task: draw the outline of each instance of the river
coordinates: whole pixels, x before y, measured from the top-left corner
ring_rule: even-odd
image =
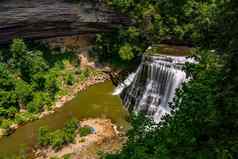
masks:
[[[120,98],[117,96],[113,96],[112,93],[114,88],[113,84],[109,81],[106,82],[89,87],[86,91],[81,92],[72,100],[64,105],[62,108],[58,109],[56,113],[52,114],[41,119],[27,124],[19,128],[11,135],[7,137],[0,139],[0,157],[8,157],[22,152],[20,151],[30,151],[37,143],[37,130],[42,126],[47,126],[51,129],[63,128],[65,122],[72,117],[75,117],[79,119],[92,118],[96,117],[109,118],[118,126],[124,128],[128,126],[126,119],[128,115],[127,111],[123,107]]]

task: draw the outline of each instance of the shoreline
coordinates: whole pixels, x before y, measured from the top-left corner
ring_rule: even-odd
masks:
[[[57,151],[54,150],[50,147],[45,147],[39,148],[34,151],[34,157],[37,159],[47,159],[55,157],[62,157],[66,155],[70,155],[72,159],[77,159],[79,155],[81,159],[85,159],[89,157],[89,155],[91,159],[97,159],[101,156],[97,154],[99,150],[105,153],[111,153],[116,152],[121,149],[125,140],[121,134],[118,130],[116,125],[112,123],[113,122],[109,119],[99,118],[90,118],[80,121],[80,125],[83,126],[87,126],[91,127],[96,131],[86,136],[81,137],[77,132],[77,134],[75,138],[75,142],[70,144],[65,145],[63,148]]]
[[[88,87],[101,83],[106,82],[104,81],[110,80],[110,78],[107,74],[103,73],[104,74],[89,77],[87,80],[79,82],[72,86],[71,87],[73,88],[67,88],[70,89],[66,92],[69,92],[70,90],[70,94],[59,97],[54,104],[52,108],[52,110],[48,111],[44,111],[39,115],[39,119],[40,119],[48,115],[55,113],[57,110],[58,109],[64,106],[65,104],[66,103],[72,100],[79,92],[86,91]]]
[[[31,120],[29,120],[23,123],[19,124],[14,124],[9,127],[9,130],[1,128],[0,129],[0,141],[4,136],[8,136],[12,134],[19,128],[33,121],[37,120],[42,119],[42,118],[57,112],[57,110],[65,105],[65,103],[69,102],[70,101],[80,92],[87,90],[88,87],[101,83],[106,82],[104,81],[110,80],[110,76],[108,74],[101,72],[100,74],[96,75],[92,75],[89,77],[84,81],[79,81],[74,84],[75,85],[68,87],[70,88],[64,88],[67,89],[67,95],[65,95],[58,97],[52,106],[52,109],[50,110],[45,110],[43,111],[39,114],[35,114],[36,118],[37,119]]]

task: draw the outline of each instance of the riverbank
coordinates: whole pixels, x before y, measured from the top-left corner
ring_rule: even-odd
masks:
[[[125,139],[117,129],[117,126],[113,124],[112,123],[110,119],[105,119],[97,118],[95,119],[89,119],[83,120],[80,122],[80,126],[85,127],[83,126],[88,126],[94,129],[93,133],[86,136],[82,137],[78,134],[77,135],[74,143],[65,146],[61,149],[58,151],[54,151],[51,147],[47,148],[42,148],[35,151],[35,158],[38,159],[47,159],[51,158],[56,157],[60,158],[66,156],[70,156],[70,159],[78,159],[80,156],[80,159],[97,159],[100,157],[99,152],[106,153],[112,153],[116,151],[120,150]]]
[[[106,73],[100,72],[100,73],[89,76],[85,81],[80,81],[74,85],[67,88],[66,89],[67,95],[62,96],[58,98],[58,99],[55,103],[52,110],[50,111],[46,111],[42,112],[39,118],[43,118],[43,117],[53,113],[57,111],[57,109],[61,108],[67,102],[73,99],[79,92],[84,91],[89,87],[99,83],[102,83],[108,80],[110,80],[110,75],[109,77]]]
[[[75,85],[63,87],[65,94],[60,96],[55,100],[56,102],[52,105],[50,110],[45,110],[38,114],[36,114],[31,118],[20,124],[13,124],[7,129],[0,129],[0,139],[4,136],[9,135],[15,131],[18,128],[24,125],[29,122],[34,121],[32,120],[37,120],[54,113],[58,111],[56,110],[60,108],[66,103],[73,99],[78,93],[85,90],[89,87],[96,84],[104,82],[110,79],[110,76],[100,70],[96,70],[96,69],[91,73],[90,73],[88,77],[86,79],[82,80],[81,81],[80,76],[77,76],[76,80],[79,81],[74,84]],[[22,110],[22,112],[25,112],[25,110]]]

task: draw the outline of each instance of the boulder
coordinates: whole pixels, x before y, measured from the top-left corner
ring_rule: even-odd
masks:
[[[1,138],[7,134],[7,130],[2,128],[0,128],[0,138]]]

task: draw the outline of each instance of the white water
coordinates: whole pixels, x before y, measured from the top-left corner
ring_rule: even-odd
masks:
[[[186,79],[186,75],[182,68],[185,62],[191,62],[192,60],[185,57],[168,56],[163,55],[157,56],[143,57],[142,63],[138,68],[136,72],[128,76],[128,78],[115,89],[114,95],[119,95],[120,93],[124,104],[130,111],[139,112],[145,112],[148,116],[152,116],[155,121],[158,122],[160,121],[162,116],[170,113],[169,103],[173,102],[173,99],[175,95],[176,91]]]
[[[133,81],[135,77],[136,73],[132,73],[126,78],[128,79],[124,80],[125,81],[121,83],[117,86],[112,94],[113,95],[120,95],[124,89],[130,85]]]

